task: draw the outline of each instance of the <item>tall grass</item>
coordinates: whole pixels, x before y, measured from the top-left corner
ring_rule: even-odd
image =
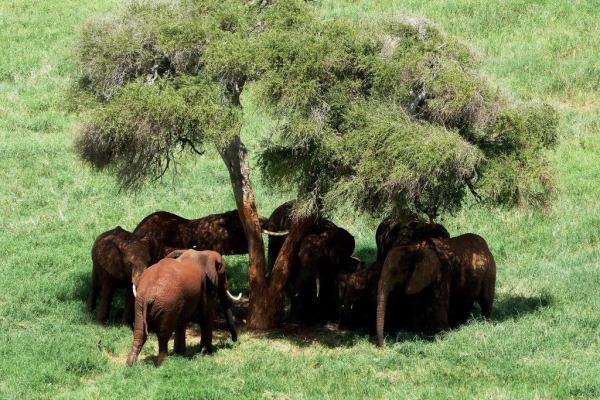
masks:
[[[189,338],[191,347],[185,357],[171,355],[160,369],[152,365],[158,348],[154,338],[144,348],[140,361],[131,369],[123,365],[133,337],[130,330],[117,324],[124,301],[118,300],[108,327],[96,326],[85,310],[91,271],[90,248],[96,235],[117,225],[131,230],[148,213],[162,209],[192,218],[235,208],[227,173],[214,151],[201,159],[185,155],[178,174],[135,194],[121,193],[109,173],[92,171],[75,157],[72,143],[77,120],[60,105],[74,67],[69,56],[77,27],[92,14],[109,12],[119,6],[119,1],[64,1],[2,0],[0,8],[0,228],[0,398],[234,398],[600,398],[600,295],[600,190],[598,80],[600,25],[595,1],[469,1],[465,0],[405,1],[322,1],[324,17],[351,16],[358,18],[395,13],[421,15],[472,44],[481,55],[484,70],[497,84],[519,97],[549,100],[562,111],[561,142],[548,156],[559,173],[561,190],[547,211],[494,209],[468,204],[463,211],[440,220],[454,235],[472,230],[486,238],[499,265],[494,323],[489,324],[476,319],[459,329],[434,337],[419,338],[403,332],[387,336],[388,350],[378,350],[368,332],[339,332],[328,327],[263,333],[243,332],[238,343],[231,343],[225,334],[216,334],[217,353],[207,358],[196,353],[198,338]],[[368,261],[374,259],[374,220],[345,213],[335,219],[357,237],[357,252]],[[260,213],[265,215],[287,198],[267,187],[252,173]],[[245,136],[250,151],[269,122],[247,104]],[[247,294],[246,257],[228,257],[231,286]]]

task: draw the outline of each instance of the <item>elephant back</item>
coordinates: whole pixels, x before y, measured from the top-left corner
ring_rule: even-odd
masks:
[[[415,214],[411,214],[407,211],[398,217],[389,216],[381,222],[376,231],[377,261],[384,261],[389,251],[394,247],[410,245],[421,241],[427,239],[433,238],[446,239],[450,237],[449,233],[443,225],[430,222],[422,218]]]

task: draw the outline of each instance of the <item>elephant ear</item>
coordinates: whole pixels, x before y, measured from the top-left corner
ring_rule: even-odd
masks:
[[[206,275],[208,279],[212,284],[215,288],[216,288],[218,284],[218,272],[216,267],[216,263],[209,263],[206,267]]]
[[[160,246],[153,234],[147,234],[140,240],[148,249],[150,257],[150,264],[154,264],[158,262],[160,258]]]
[[[421,292],[426,287],[437,280],[441,271],[441,263],[436,253],[432,250],[424,248],[419,248],[416,252],[413,260],[414,270],[406,285],[405,293],[411,295]]]
[[[128,276],[127,273],[131,274],[130,266],[128,267],[124,261],[123,256],[116,241],[119,240],[109,236],[102,241],[96,250],[100,264],[105,271],[117,279],[122,280]],[[129,272],[125,270],[129,268]]]

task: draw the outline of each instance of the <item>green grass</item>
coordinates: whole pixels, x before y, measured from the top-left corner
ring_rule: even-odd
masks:
[[[120,1],[61,1],[3,0],[0,5],[0,237],[0,398],[496,398],[600,398],[600,295],[600,185],[599,40],[598,9],[594,1],[469,1],[465,0],[405,1],[322,1],[325,17],[407,13],[426,16],[443,29],[468,40],[481,55],[483,68],[493,81],[519,98],[549,100],[562,115],[560,144],[548,155],[559,176],[560,189],[549,210],[542,212],[524,209],[487,209],[474,205],[441,220],[452,234],[474,231],[487,239],[498,263],[498,276],[494,323],[477,320],[444,335],[421,339],[405,333],[387,336],[388,350],[378,350],[366,332],[348,333],[325,329],[299,332],[242,333],[237,344],[218,334],[216,353],[210,358],[195,354],[199,339],[193,338],[186,358],[171,355],[160,369],[152,365],[158,350],[154,338],[144,348],[140,361],[131,369],[123,363],[133,341],[131,330],[117,325],[96,326],[85,310],[91,271],[90,248],[96,235],[117,225],[131,230],[145,215],[162,208],[191,218],[235,208],[227,173],[215,151],[200,160],[187,156],[177,175],[135,194],[121,193],[109,173],[92,171],[75,157],[72,143],[78,119],[64,110],[62,100],[74,69],[69,57],[77,28],[89,15],[113,11]],[[357,252],[368,260],[373,260],[375,220],[344,214],[335,219],[357,237]],[[267,215],[286,198],[263,184],[255,171],[252,176],[260,213]],[[251,153],[268,121],[247,105],[244,136]],[[247,293],[246,258],[228,257],[231,286]],[[116,322],[123,303],[116,305],[111,321]]]

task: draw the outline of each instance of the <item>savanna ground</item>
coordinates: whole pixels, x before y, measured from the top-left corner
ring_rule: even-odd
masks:
[[[594,0],[482,1],[455,0],[411,1],[320,1],[324,17],[370,18],[382,14],[408,14],[424,16],[443,29],[466,40],[480,53],[484,70],[496,84],[520,98],[549,100],[561,113],[560,142],[548,155],[558,174],[559,191],[546,210],[488,208],[467,203],[462,212],[439,219],[453,235],[473,231],[486,238],[499,266],[493,324],[474,319],[459,329],[433,337],[420,338],[406,333],[387,336],[388,349],[380,351],[366,332],[341,332],[326,327],[312,330],[285,329],[262,334],[243,331],[238,342],[232,343],[222,331],[216,332],[216,354],[207,358],[196,353],[198,341],[192,334],[185,358],[171,355],[160,369],[153,366],[158,347],[154,339],[147,343],[134,369],[123,364],[132,342],[132,331],[117,324],[123,301],[117,302],[108,327],[97,326],[85,310],[91,271],[90,248],[96,235],[119,224],[130,231],[145,215],[157,210],[167,210],[191,218],[235,208],[227,171],[215,151],[202,159],[186,155],[177,175],[135,194],[120,192],[110,174],[94,172],[77,159],[72,148],[77,119],[63,108],[63,98],[74,70],[70,55],[77,27],[91,15],[109,12],[120,5],[117,0],[71,1],[2,0],[0,10],[0,398],[510,398],[600,398],[600,140],[600,9]],[[344,214],[332,218],[357,237],[357,254],[368,262],[375,258],[374,230],[378,222],[367,217]],[[252,176],[260,214],[267,215],[287,197],[263,185],[256,173]],[[244,139],[251,151],[270,122],[247,106]],[[230,286],[247,294],[246,257],[228,257]]]

